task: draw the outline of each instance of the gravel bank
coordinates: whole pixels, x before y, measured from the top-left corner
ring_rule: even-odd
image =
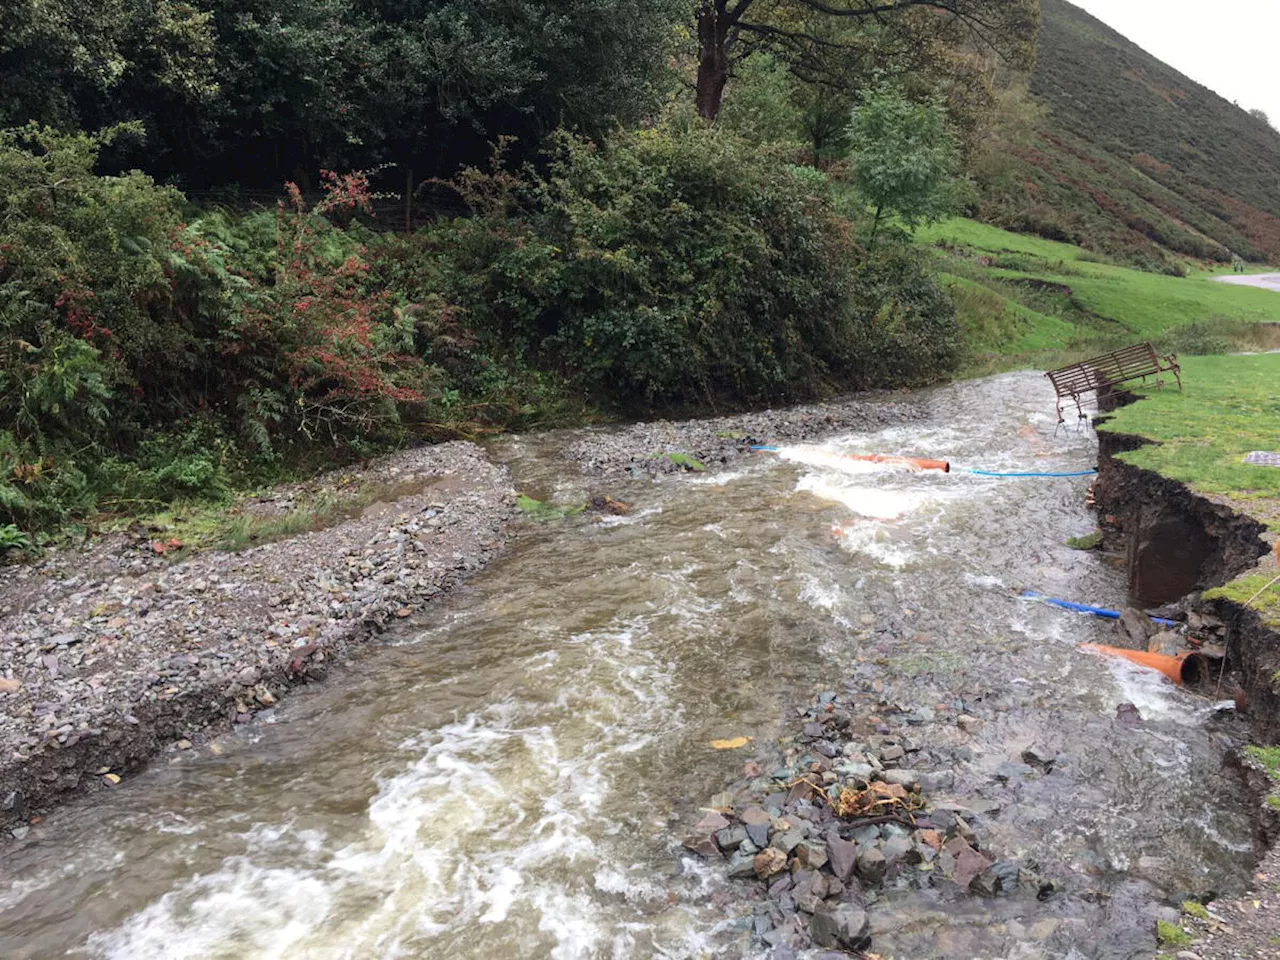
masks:
[[[672,460],[668,454],[686,454],[708,468],[721,467],[748,452],[751,444],[804,441],[842,432],[862,432],[922,420],[927,412],[920,401],[898,401],[886,399],[854,399],[707,419],[638,423],[620,430],[594,432],[569,444],[565,455],[579,463],[585,473],[606,477],[639,476],[686,471],[689,466],[679,458]]]
[[[452,443],[405,452],[334,476],[333,484],[372,483],[396,492],[394,501],[371,504],[332,527],[238,553],[202,553],[180,563],[156,555],[147,536],[135,533],[111,535],[82,548],[56,550],[39,563],[0,570],[0,822],[4,835],[24,836],[29,820],[42,809],[77,793],[109,788],[158,751],[187,750],[198,740],[271,706],[291,685],[320,677],[352,647],[445,592],[502,552],[515,498],[507,475],[471,443]],[[256,512],[289,509],[293,488],[251,505]]]

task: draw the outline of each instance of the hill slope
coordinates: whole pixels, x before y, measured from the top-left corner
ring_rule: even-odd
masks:
[[[983,219],[1017,230],[1036,232],[1121,257],[1140,265],[1172,270],[1180,256],[1229,261],[1233,252],[1249,260],[1280,260],[1280,132],[1165,64],[1066,0],[1042,0],[1043,16],[1037,65],[1030,82],[1031,93],[1042,112],[1021,132],[1005,129],[1000,162],[980,171]]]

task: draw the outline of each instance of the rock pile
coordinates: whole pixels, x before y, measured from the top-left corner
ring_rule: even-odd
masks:
[[[332,527],[239,553],[203,553],[177,563],[157,555],[146,540],[117,536],[53,552],[38,564],[6,569],[0,585],[0,825],[22,837],[34,812],[76,791],[109,787],[159,749],[189,750],[206,730],[248,721],[295,683],[320,677],[351,645],[410,615],[501,553],[515,501],[506,474],[472,444],[453,443],[401,453],[365,467],[361,480],[415,492],[371,507]]]
[[[869,948],[871,923],[867,911],[880,890],[933,887],[954,895],[971,894],[994,897],[1017,889],[1047,898],[1054,887],[1013,862],[999,860],[980,839],[978,813],[960,804],[929,800],[931,791],[950,783],[950,773],[916,769],[917,746],[909,737],[895,735],[876,717],[855,718],[851,700],[829,691],[804,713],[792,761],[765,776],[754,761],[746,765],[747,780],[738,791],[717,795],[684,841],[684,846],[698,855],[723,862],[729,876],[754,883],[752,934],[773,949],[779,959],[812,945],[851,952]],[[1050,752],[1033,747],[1023,757],[1026,767],[1050,768],[1055,760]],[[867,737],[854,733],[864,728],[878,731]]]
[[[590,431],[567,447],[566,457],[579,463],[585,473],[609,477],[640,477],[689,471],[690,458],[709,469],[722,466],[750,452],[750,445],[813,440],[839,432],[870,431],[923,419],[926,411],[917,404],[878,399],[848,400],[715,418],[670,422],[637,423],[623,429]]]

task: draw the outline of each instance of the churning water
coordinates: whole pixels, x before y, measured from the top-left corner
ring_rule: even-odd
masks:
[[[1149,957],[1152,904],[1171,893],[1238,890],[1250,867],[1249,823],[1220,767],[1224,734],[1213,732],[1207,704],[1135,670],[1077,651],[1079,641],[1107,641],[1107,625],[1016,599],[1021,588],[1114,606],[1123,602],[1121,575],[1103,559],[1063,545],[1095,526],[1083,503],[1089,479],[995,480],[962,469],[1055,471],[1093,466],[1096,447],[1089,433],[1058,432],[1042,376],[1014,374],[926,392],[925,422],[762,455],[718,476],[630,482],[604,491],[634,504],[632,516],[595,524],[581,517],[538,527],[472,584],[325,684],[298,692],[268,721],[167,766],[163,760],[112,792],[55,812],[40,835],[7,848],[0,883],[0,956],[147,958],[594,958],[742,956],[751,950],[720,869],[680,849],[681,827],[755,755],[766,763],[790,707],[862,670],[880,677],[885,703],[987,711],[955,773],[953,800],[996,808],[985,842],[1002,856],[1032,861],[1063,890],[1048,902],[886,894],[872,909],[877,952],[898,957]],[[542,495],[588,486],[557,454],[566,436],[503,440],[494,448],[521,484]],[[1006,784],[994,774],[1034,741],[1066,755],[1051,777]],[[950,458],[956,473],[916,473],[840,458],[847,450]],[[1119,702],[1135,702],[1149,722],[1133,729],[1112,720]],[[713,752],[707,740],[744,734],[756,739],[744,752]],[[918,734],[946,743],[958,733],[942,712]]]

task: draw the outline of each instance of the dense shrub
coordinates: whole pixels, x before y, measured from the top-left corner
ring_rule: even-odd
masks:
[[[858,329],[862,332],[858,353],[863,375],[862,386],[894,386],[922,384],[937,380],[956,367],[962,354],[961,332],[953,301],[930,270],[926,252],[911,247],[882,251],[868,261],[857,279],[854,298]]]
[[[31,527],[49,524],[103,502],[217,495],[226,490],[228,466],[251,463],[235,450],[244,446],[260,463],[321,444],[342,454],[395,435],[403,411],[421,407],[434,383],[433,372],[414,354],[411,324],[388,294],[371,289],[360,243],[325,219],[345,217],[368,200],[362,176],[331,177],[325,200],[309,211],[294,188],[275,215],[182,223],[183,196],[136,172],[120,177],[97,176],[93,168],[99,149],[130,130],[122,127],[100,136],[64,135],[32,126],[0,133],[0,432],[0,505],[9,519]]]
[[[934,307],[916,305],[920,289],[904,295],[892,322],[854,308],[859,250],[849,237],[848,222],[835,214],[826,180],[813,171],[801,171],[725,132],[673,125],[661,129],[617,134],[602,146],[562,135],[545,175],[470,172],[455,184],[475,210],[472,217],[440,223],[417,237],[385,241],[378,258],[381,275],[413,298],[439,291],[462,311],[453,318],[478,344],[475,355],[498,367],[529,365],[560,372],[609,406],[632,409],[706,401],[738,405],[817,395],[832,388],[856,386],[873,378],[868,361],[881,328],[918,353],[912,332]],[[878,292],[894,280],[877,273],[872,283]],[[449,357],[430,357],[448,367]]]
[[[798,176],[791,167],[735,138],[698,128],[619,134],[602,148],[565,138],[543,191],[543,231],[564,251],[554,334],[549,342],[565,365],[593,390],[625,402],[668,403],[722,398],[737,403],[814,395],[828,383],[846,381],[852,369],[854,334],[849,302],[856,251],[844,221],[834,216],[825,184]]]

